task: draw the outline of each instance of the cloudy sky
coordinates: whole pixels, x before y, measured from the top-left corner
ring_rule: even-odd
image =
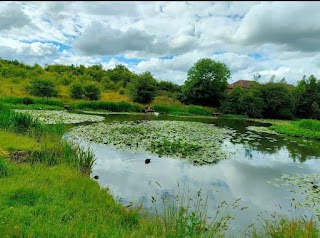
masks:
[[[113,68],[116,64],[123,64],[133,72],[140,73],[148,71],[158,80],[166,80],[181,85],[186,78],[188,70],[200,59],[209,58],[226,64],[232,74],[229,84],[240,79],[252,80],[254,74],[258,73],[262,76],[260,82],[266,82],[274,74],[277,81],[284,77],[288,83],[294,84],[305,75],[308,77],[312,74],[320,78],[320,2],[295,1],[291,2],[280,1],[246,2],[242,1],[226,2],[203,1],[199,2],[167,1],[144,2],[134,1],[121,2],[103,1],[65,1],[59,2],[47,1],[2,2],[0,6],[0,57],[4,59],[16,60],[32,65],[37,63],[43,66],[47,64],[83,65],[102,64],[105,69]]]

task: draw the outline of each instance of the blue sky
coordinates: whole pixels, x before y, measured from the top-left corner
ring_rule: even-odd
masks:
[[[182,85],[187,76],[188,70],[200,59],[209,58],[226,64],[232,74],[229,83],[242,79],[251,80],[258,72],[261,76],[260,82],[267,82],[274,74],[277,81],[285,77],[287,82],[293,84],[302,79],[303,75],[320,77],[320,2],[250,1],[216,1],[185,2],[181,1],[140,1],[96,1],[39,1],[7,2],[0,2],[0,57],[6,59],[15,59],[28,64],[63,64],[86,65],[101,64],[106,69],[112,68],[121,63],[137,74],[149,71],[156,79],[169,81]]]

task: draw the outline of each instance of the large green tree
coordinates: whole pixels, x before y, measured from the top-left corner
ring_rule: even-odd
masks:
[[[229,69],[224,63],[218,62],[208,58],[198,60],[188,71],[187,79],[184,83],[182,88],[183,100],[185,103],[199,105],[207,106],[211,106],[215,107],[220,105],[221,100],[225,98],[227,90],[227,81],[231,74]]]

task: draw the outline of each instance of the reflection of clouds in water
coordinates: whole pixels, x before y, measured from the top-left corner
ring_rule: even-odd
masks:
[[[289,191],[282,189],[277,189],[267,182],[281,177],[282,174],[289,174],[301,172],[306,172],[314,166],[319,165],[318,161],[312,160],[303,163],[304,169],[300,167],[290,158],[287,150],[283,149],[272,155],[260,153],[259,151],[249,151],[252,155],[252,159],[247,159],[243,149],[245,146],[234,145],[234,159],[224,160],[214,165],[195,166],[183,160],[155,156],[144,153],[135,153],[119,150],[100,144],[91,143],[90,147],[95,153],[97,160],[94,166],[92,176],[99,175],[99,180],[97,180],[102,187],[108,186],[112,194],[117,198],[121,198],[120,202],[126,204],[131,201],[135,203],[143,203],[143,207],[153,207],[156,205],[152,203],[152,196],[156,199],[157,203],[161,203],[162,198],[173,198],[177,195],[196,197],[198,191],[201,190],[203,196],[208,198],[207,204],[210,215],[215,213],[219,204],[224,200],[230,203],[241,197],[240,206],[248,206],[249,208],[234,215],[237,220],[236,226],[247,225],[256,219],[260,210],[272,213],[277,210],[277,205],[281,204],[283,208],[290,206]],[[145,158],[151,158],[151,163],[145,164]],[[284,208],[283,210],[277,212],[288,212]]]
[[[292,166],[294,162],[290,154],[290,153],[286,147],[282,147],[279,149],[274,153],[270,154],[259,151],[252,148],[251,146],[243,144],[234,144],[229,141],[225,141],[223,145],[224,150],[226,150],[229,154],[231,158],[236,158],[240,160],[245,160],[245,161],[253,166],[272,167],[277,166],[282,163],[283,164],[287,164],[285,165],[292,164]]]

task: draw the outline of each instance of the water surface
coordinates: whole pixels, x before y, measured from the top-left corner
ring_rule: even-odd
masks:
[[[136,153],[118,149],[102,144],[91,143],[80,141],[84,146],[89,147],[93,150],[97,158],[91,176],[99,175],[98,183],[103,187],[108,187],[116,199],[124,205],[131,203],[136,205],[141,203],[145,209],[159,209],[162,205],[163,198],[175,198],[185,196],[192,197],[195,202],[200,191],[202,199],[207,199],[206,207],[210,216],[214,216],[220,204],[224,201],[230,204],[240,198],[239,207],[234,208],[230,205],[228,213],[235,218],[228,231],[235,232],[242,232],[253,223],[260,223],[259,216],[269,216],[275,213],[282,215],[287,215],[291,217],[296,214],[311,215],[310,209],[296,210],[292,204],[292,199],[298,199],[289,190],[276,188],[268,182],[281,177],[282,174],[307,173],[320,173],[320,150],[319,142],[249,131],[245,127],[253,125],[257,126],[262,124],[240,120],[204,118],[170,117],[162,116],[156,117],[149,115],[130,116],[126,115],[106,115],[105,123],[116,121],[149,120],[189,120],[207,123],[212,123],[218,126],[231,128],[237,131],[236,135],[230,139],[225,139],[222,144],[223,150],[227,152],[230,159],[220,161],[216,164],[196,166],[182,159],[175,159],[168,157],[161,157],[144,153]],[[146,158],[152,159],[149,164],[144,163]]]

